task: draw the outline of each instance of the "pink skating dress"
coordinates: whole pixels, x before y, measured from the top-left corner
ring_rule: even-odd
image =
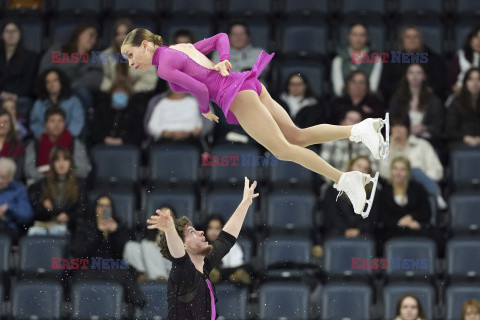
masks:
[[[171,89],[176,92],[185,92],[193,94],[196,98],[198,102],[200,110],[204,115],[209,112],[209,101],[213,101],[220,106],[229,124],[239,124],[234,114],[229,109],[237,93],[241,90],[246,90],[248,89],[255,90],[259,96],[261,92],[261,84],[258,80],[258,77],[276,53],[268,54],[262,51],[251,71],[239,72],[229,72],[229,75],[225,77],[218,71],[207,68],[200,65],[192,59],[185,53],[167,46],[163,45],[156,49],[151,63],[158,66],[158,76],[163,79],[169,82]],[[212,37],[207,38],[194,44],[194,47],[203,54],[207,54],[215,49],[220,53],[220,61],[229,60],[230,52],[230,46],[228,35],[224,33],[220,33]]]

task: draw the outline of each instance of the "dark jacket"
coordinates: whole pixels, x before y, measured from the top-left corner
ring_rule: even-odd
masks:
[[[36,78],[38,66],[38,58],[36,54],[28,50],[22,48],[17,50],[8,62],[6,59],[5,50],[2,45],[0,47],[0,91],[4,91],[14,93],[20,96],[31,96]]]
[[[452,104],[448,110],[447,114],[446,127],[446,131],[449,142],[453,144],[463,142],[463,137],[467,135],[474,136],[480,136],[480,112],[474,113],[473,111],[469,116],[465,116],[460,113],[457,98]]]
[[[336,98],[332,101],[330,109],[331,113],[331,118],[329,122],[333,124],[337,124],[341,121],[345,111],[348,109],[353,109],[358,111],[362,114],[364,118],[385,118],[386,108],[384,104],[376,95],[372,94],[368,94],[361,102],[355,105],[353,104],[352,100],[349,96],[345,96]],[[374,110],[370,113],[366,113],[361,109],[364,105],[368,106]]]

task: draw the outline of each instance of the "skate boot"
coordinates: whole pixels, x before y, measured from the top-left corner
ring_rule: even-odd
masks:
[[[337,197],[337,201],[340,195],[345,192],[352,204],[354,208],[354,212],[357,214],[361,214],[364,219],[369,215],[373,202],[377,186],[379,173],[377,172],[374,178],[367,174],[364,174],[358,171],[352,171],[343,173],[338,183],[334,184],[334,188],[340,191]],[[366,194],[365,187],[370,182],[374,183],[371,194],[370,199],[366,200]],[[364,208],[366,203],[368,204],[367,208],[364,212]]]
[[[354,125],[351,131],[351,135],[349,139],[354,142],[363,142],[369,149],[372,153],[375,159],[385,159],[388,157],[389,149],[389,113],[386,113],[385,120],[378,118],[370,118],[366,119],[359,123]],[[386,142],[384,138],[381,133],[381,129],[386,125]]]

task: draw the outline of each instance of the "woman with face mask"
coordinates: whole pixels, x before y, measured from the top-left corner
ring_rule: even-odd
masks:
[[[94,144],[120,145],[127,144],[139,144],[142,139],[142,121],[139,107],[132,104],[131,99],[131,87],[125,81],[117,80],[113,84],[109,94],[100,94],[99,104],[96,109],[94,118],[92,139]]]

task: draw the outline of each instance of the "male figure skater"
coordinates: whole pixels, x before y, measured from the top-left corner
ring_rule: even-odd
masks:
[[[213,244],[209,245],[202,231],[196,231],[189,219],[184,216],[174,221],[168,210],[156,210],[157,214],[148,219],[149,229],[160,229],[157,242],[163,256],[172,262],[172,267],[168,281],[168,320],[185,320],[189,319],[202,320],[215,320],[218,316],[215,305],[216,300],[214,288],[208,277],[211,270],[220,264],[222,259],[236,242],[249,207],[252,203],[252,199],[260,195],[253,192],[257,184],[255,180],[250,187],[249,179],[245,177],[245,182],[243,199]]]

